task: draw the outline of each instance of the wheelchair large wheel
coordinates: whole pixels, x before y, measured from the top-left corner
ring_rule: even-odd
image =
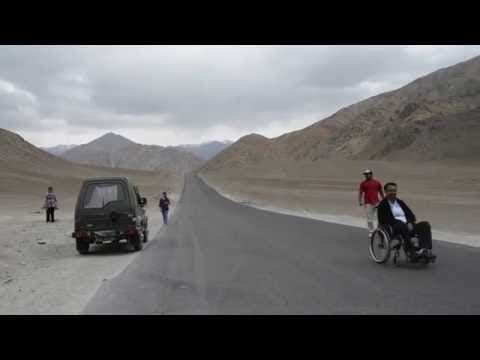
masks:
[[[387,233],[381,229],[376,229],[373,233],[370,240],[370,246],[369,248],[372,259],[377,263],[382,264],[388,261],[391,254],[391,250],[389,241],[389,237]]]

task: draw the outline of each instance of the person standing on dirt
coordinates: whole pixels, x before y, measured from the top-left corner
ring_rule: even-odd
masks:
[[[54,213],[57,208],[58,210],[57,204],[57,200],[56,196],[53,191],[53,187],[49,186],[51,187],[48,187],[48,191],[46,196],[43,208],[46,209],[46,222],[50,222],[48,221],[54,222]]]
[[[165,192],[163,192],[163,197],[161,197],[159,202],[159,206],[162,212],[164,223],[164,225],[168,225],[168,217],[169,207],[171,203],[169,198],[167,197],[167,193]]]
[[[380,201],[379,194],[383,200],[384,198],[384,194],[381,183],[377,180],[373,178],[373,171],[368,169],[363,172],[363,175],[366,177],[364,181],[360,183],[359,190],[359,194],[358,198],[360,207],[364,205],[367,219],[367,225],[369,233],[369,236],[371,236],[374,230],[374,220],[377,216],[377,207]]]

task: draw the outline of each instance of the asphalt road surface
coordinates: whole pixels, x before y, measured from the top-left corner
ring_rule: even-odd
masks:
[[[156,238],[119,276],[104,283],[84,310],[84,314],[480,314],[480,249],[437,241],[434,241],[434,250],[438,256],[437,262],[428,266],[402,263],[396,266],[390,262],[384,265],[375,264],[369,256],[367,230],[264,211],[228,201],[193,175],[186,178],[184,191],[170,224],[159,233]]]

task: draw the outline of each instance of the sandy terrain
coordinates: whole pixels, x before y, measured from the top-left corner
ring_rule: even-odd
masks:
[[[0,314],[78,314],[103,282],[112,278],[122,271],[139,253],[132,251],[125,245],[118,249],[111,245],[96,246],[90,255],[82,256],[76,252],[74,239],[70,237],[73,230],[73,202],[61,203],[55,223],[46,223],[44,212],[41,212],[37,204],[24,203],[8,213],[2,209],[0,217],[0,226],[2,233],[0,260]],[[154,241],[154,234],[158,233],[163,226],[160,212],[153,200],[147,208],[150,227],[150,240]],[[175,204],[179,195],[173,194],[171,198]],[[145,246],[143,251],[147,250],[149,242]],[[175,208],[171,209],[173,215]]]
[[[296,164],[283,162],[259,164],[258,166],[231,168],[227,170],[200,173],[203,179],[225,196],[248,205],[270,210],[355,226],[366,227],[363,208],[358,206],[358,185],[362,178],[361,171],[365,168],[373,168],[375,175],[382,183],[393,181],[399,184],[399,197],[406,201],[420,220],[427,220],[431,222],[435,239],[476,246],[480,246],[480,237],[478,221],[480,217],[480,165],[472,163],[447,162],[439,163],[408,163],[369,161],[325,160],[310,164]]]
[[[70,237],[74,229],[73,216],[75,202],[83,180],[90,177],[118,176],[129,177],[139,187],[141,195],[148,199],[147,211],[149,216],[150,239],[154,239],[155,235],[161,228],[162,220],[157,206],[161,191],[167,191],[175,204],[183,187],[183,177],[164,169],[155,172],[136,170],[105,168],[73,164],[42,151],[25,141],[20,136],[0,128],[0,314],[78,314],[100,285],[123,270],[138,254],[127,249],[113,249],[111,245],[97,248],[94,254],[82,256],[77,253],[74,239]],[[41,209],[47,189],[50,185],[54,187],[59,203],[59,210],[56,214],[56,223],[46,223],[44,213]]]
[[[162,191],[167,191],[175,205],[183,186],[182,178],[173,174],[165,173],[89,167],[81,167],[62,162],[53,162],[48,167],[42,166],[41,160],[24,163],[20,161],[11,161],[1,164],[0,173],[0,314],[78,314],[104,280],[107,281],[123,270],[138,254],[127,249],[115,249],[111,246],[98,247],[94,254],[82,256],[77,253],[74,239],[70,237],[74,227],[73,214],[76,198],[83,179],[94,176],[129,176],[139,186],[141,194],[148,199],[147,211],[149,216],[150,236],[151,241],[162,226],[161,214],[157,207],[159,196]],[[45,223],[45,213],[41,209],[48,185],[53,185],[59,201],[59,208],[55,223]],[[20,156],[20,150],[13,154]]]

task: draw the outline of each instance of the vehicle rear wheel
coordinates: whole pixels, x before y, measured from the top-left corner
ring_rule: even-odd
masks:
[[[79,253],[83,255],[86,254],[88,254],[90,245],[88,242],[82,241],[77,239],[76,242],[76,248]]]
[[[370,246],[369,248],[372,259],[377,263],[382,264],[388,261],[391,254],[391,250],[388,236],[382,229],[378,229],[373,232],[370,241]]]

